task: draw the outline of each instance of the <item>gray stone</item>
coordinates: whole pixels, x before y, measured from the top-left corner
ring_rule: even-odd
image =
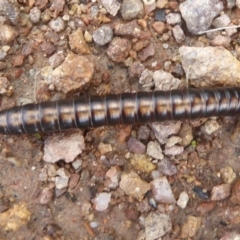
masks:
[[[93,32],[93,36],[92,36],[95,43],[96,43],[101,46],[103,46],[109,43],[110,42],[111,42],[113,36],[113,32],[111,27],[104,25],[106,26],[102,26]]]
[[[142,154],[146,152],[146,146],[135,138],[131,137],[130,137],[127,143],[127,144],[129,151],[133,152],[134,153]]]
[[[121,14],[124,20],[129,20],[134,19],[134,18],[143,16],[144,8],[143,9],[143,4],[141,0],[124,0],[121,7]]]
[[[211,26],[212,22],[212,21],[223,9],[223,4],[221,1],[217,0],[197,0],[199,1],[186,0],[186,1],[180,4],[179,8],[183,18],[186,21],[188,30],[193,34],[201,34],[201,32],[206,30]]]
[[[159,172],[167,176],[172,176],[176,174],[177,172],[177,168],[169,159],[165,158],[158,163],[158,168]]]
[[[53,30],[58,33],[59,32],[63,31],[64,30],[66,25],[65,24],[65,23],[61,17],[57,17],[59,18],[54,19],[49,22],[49,27]]]
[[[158,142],[157,141],[153,142],[155,141],[150,141],[147,146],[147,154],[153,158],[156,159],[163,159],[164,157],[163,153],[162,155],[162,150]]]
[[[225,27],[229,25],[231,21],[228,15],[224,14],[223,14],[219,17],[215,18],[213,22],[212,23],[213,26],[217,28]]]
[[[227,5],[228,9],[233,9],[231,8],[235,7],[236,3],[236,0],[227,0]]]
[[[31,9],[29,15],[29,19],[30,19],[32,23],[38,23],[40,21],[41,17],[41,11],[36,7],[35,7]]]
[[[14,5],[14,1],[5,0],[1,0],[0,3],[0,14],[8,18],[12,23],[12,24],[16,25],[18,23],[19,17],[19,6],[15,4]]]
[[[172,30],[174,39],[176,40],[176,42],[180,44],[181,43],[185,40],[185,35],[182,29],[179,25],[175,25],[177,26],[174,26]]]
[[[172,229],[172,225],[169,216],[165,214],[156,212],[150,212],[147,216],[145,220],[145,234],[146,240],[154,240],[159,239]]]
[[[181,24],[181,15],[178,13],[168,13],[170,14],[166,15],[166,20],[168,24],[173,25],[177,24]]]
[[[152,123],[151,126],[154,132],[156,137],[160,144],[165,144],[167,142],[168,136],[175,134],[177,134],[179,131],[181,126],[181,122],[178,122],[166,121],[161,123],[155,122],[157,123]]]

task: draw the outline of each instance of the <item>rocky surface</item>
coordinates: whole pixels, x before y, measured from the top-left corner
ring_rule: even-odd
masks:
[[[138,118],[134,124],[88,128],[81,131],[67,131],[14,136],[0,135],[0,239],[134,239],[200,239],[239,239],[240,208],[239,159],[240,130],[238,117],[216,117],[210,118],[173,120],[164,122],[142,123]],[[172,1],[166,0],[82,1],[46,0],[24,1],[11,1],[1,0],[0,5],[0,79],[1,109],[29,103],[66,99],[86,95],[118,94],[128,92],[179,89],[204,87],[239,86],[239,67],[240,52],[238,31],[240,2],[231,0]],[[168,109],[178,109],[169,95]],[[92,122],[91,108],[85,110]],[[56,107],[67,114],[68,108]],[[95,103],[91,105],[96,112],[99,105]],[[230,100],[235,101],[235,97],[231,96]],[[106,103],[111,104],[109,98]]]

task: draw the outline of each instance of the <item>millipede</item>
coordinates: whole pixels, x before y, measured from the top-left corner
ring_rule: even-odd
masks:
[[[104,126],[110,126],[120,124],[127,124],[155,122],[169,120],[178,120],[204,118],[214,116],[232,116],[240,114],[240,88],[235,87],[233,88],[216,88],[196,89],[192,88],[181,90],[160,91],[112,94],[101,96],[83,96],[69,100],[67,99],[56,101],[50,101],[34,104],[28,104],[7,109],[0,112],[0,134],[32,134],[40,132],[46,132],[61,131],[73,128],[85,129],[90,128]]]

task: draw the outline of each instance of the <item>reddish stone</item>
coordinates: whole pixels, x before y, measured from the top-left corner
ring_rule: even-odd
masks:
[[[17,78],[18,78],[22,75],[23,71],[22,69],[18,68],[19,69],[15,69],[14,72],[14,77]]]
[[[234,185],[233,187],[231,196],[230,201],[235,204],[239,204],[240,202],[240,179],[238,179]]]
[[[22,55],[17,55],[15,56],[14,56],[12,60],[12,64],[16,67],[17,66],[21,66],[22,65],[24,60],[24,56]]]
[[[203,202],[199,204],[198,203],[197,209],[198,213],[199,211],[202,216],[209,213],[209,212],[213,210],[216,205],[216,202]]]
[[[152,26],[157,33],[162,34],[163,34],[166,29],[166,27],[165,23],[164,23],[160,21],[157,21],[153,23]]]
[[[43,42],[40,46],[41,49],[44,54],[49,55],[50,55],[56,51],[56,49],[55,45],[50,42]]]

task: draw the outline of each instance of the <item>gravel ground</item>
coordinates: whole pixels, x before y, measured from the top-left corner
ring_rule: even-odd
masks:
[[[39,239],[49,240],[56,239],[116,239],[133,240],[207,239],[235,240],[240,239],[240,176],[240,147],[240,126],[238,117],[209,118],[190,121],[170,121],[159,123],[129,125],[43,134],[12,136],[0,136],[0,239],[22,240]],[[67,98],[87,94],[102,94],[141,91],[179,89],[190,87],[240,86],[240,47],[239,42],[240,0],[188,0],[184,1],[164,0],[84,0],[78,1],[50,0],[0,0],[0,108],[4,109],[22,104]]]

